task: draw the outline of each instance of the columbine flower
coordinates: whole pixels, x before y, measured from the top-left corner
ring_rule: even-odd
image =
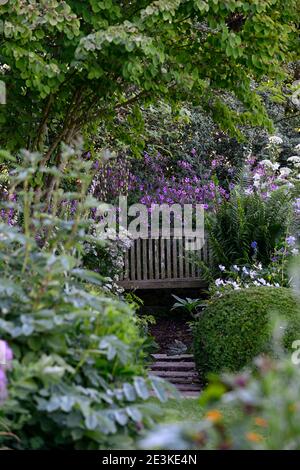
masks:
[[[251,248],[255,250],[257,250],[258,245],[256,241],[253,241],[251,244]]]
[[[224,285],[224,281],[221,279],[216,279],[215,284],[217,287],[222,286]]]
[[[226,266],[220,265],[219,264],[219,268],[222,272],[225,271],[226,268],[224,267]]]
[[[236,265],[234,265],[233,268],[234,271],[239,272],[240,270],[240,268]]]
[[[270,136],[269,139],[269,143],[272,144],[277,145],[281,145],[283,142],[282,138],[278,136],[274,135],[275,136]]]
[[[248,270],[245,266],[242,268],[242,272],[247,275],[249,275],[249,271]]]
[[[286,243],[290,246],[294,246],[296,242],[296,238],[294,236],[290,236],[286,238]]]

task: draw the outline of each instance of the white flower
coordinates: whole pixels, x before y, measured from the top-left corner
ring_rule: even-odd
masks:
[[[262,284],[262,285],[266,285],[267,284],[265,280],[266,279],[260,278],[259,277],[258,282]]]
[[[221,271],[225,271],[226,268],[224,267],[226,266],[220,265],[219,264],[219,268]]]
[[[253,279],[255,278],[257,274],[256,271],[252,270],[250,270],[250,274],[249,272],[250,276],[250,278]]]
[[[247,188],[245,191],[245,195],[249,195],[253,194],[253,190],[251,188]]]
[[[248,270],[245,266],[242,268],[242,272],[247,275],[249,275],[249,271]]]
[[[292,171],[292,170],[286,167],[282,167],[281,169],[280,167],[280,172],[281,176],[288,176]]]
[[[221,279],[216,279],[215,284],[217,287],[222,286],[224,285],[224,281]]]
[[[298,146],[295,147],[295,149],[298,153],[298,150],[300,153],[300,143],[296,145]]]
[[[270,136],[269,139],[269,143],[272,144],[277,145],[281,145],[283,142],[282,138],[278,136],[274,135],[275,136]]]
[[[236,265],[234,265],[233,268],[234,271],[239,272],[240,270],[240,268]]]
[[[298,156],[292,156],[288,158],[287,161],[293,163],[299,163],[300,161],[300,157]]]
[[[266,159],[264,160],[263,160],[259,163],[261,164],[268,167],[273,168],[273,164],[271,160]]]
[[[295,248],[291,250],[291,253],[294,255],[298,255],[299,253],[299,249]]]

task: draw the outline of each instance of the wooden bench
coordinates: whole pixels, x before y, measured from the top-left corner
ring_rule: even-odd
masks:
[[[195,288],[204,287],[205,283],[201,277],[200,267],[192,260],[196,252],[185,250],[185,239],[178,239],[174,238],[168,239],[161,238],[159,239],[139,239],[135,240],[132,246],[124,255],[124,270],[118,283],[122,287],[126,289],[151,289]],[[210,262],[210,255],[207,241],[201,250],[197,252],[197,259],[206,262]]]

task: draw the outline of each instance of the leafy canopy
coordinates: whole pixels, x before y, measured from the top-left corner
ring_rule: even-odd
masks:
[[[46,162],[56,152],[61,141],[71,142],[75,135],[83,130],[92,131],[91,126],[103,121],[107,123],[126,108],[133,111],[133,124],[143,120],[138,105],[163,99],[177,104],[183,98],[208,108],[225,129],[234,132],[237,125],[247,122],[257,125],[270,125],[262,103],[252,86],[253,80],[260,80],[263,76],[282,78],[282,63],[292,57],[296,47],[297,0],[252,0],[246,1],[220,0],[142,0],[136,1],[92,0],[81,2],[70,0],[61,1],[51,0],[11,0],[0,8],[2,26],[0,30],[0,71],[7,86],[8,104],[0,108],[1,135],[0,144],[7,143],[12,150],[22,147],[43,151],[47,144]],[[234,111],[224,103],[225,92],[233,93],[240,103],[240,108]]]

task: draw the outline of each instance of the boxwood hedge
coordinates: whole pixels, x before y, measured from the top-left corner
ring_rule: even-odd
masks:
[[[205,310],[200,318],[193,326],[195,362],[200,373],[203,377],[209,372],[217,372],[223,370],[237,371],[251,362],[256,355],[266,352],[272,353],[272,338],[270,317],[279,314],[283,319],[286,328],[283,337],[283,345],[285,349],[291,349],[292,343],[295,339],[300,339],[300,310],[296,303],[291,290],[286,288],[259,287],[233,291],[213,300]]]

